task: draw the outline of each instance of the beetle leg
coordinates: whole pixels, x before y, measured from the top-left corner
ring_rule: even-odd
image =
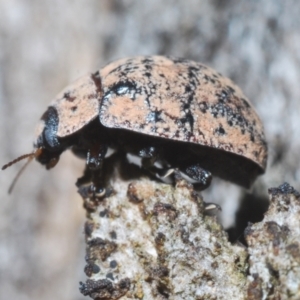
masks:
[[[147,170],[163,181],[169,181],[174,176],[175,181],[182,179],[184,179],[193,184],[198,188],[202,190],[206,188],[210,185],[212,177],[210,172],[200,167],[199,163],[185,168],[184,170],[176,168],[170,168],[165,165],[167,164],[161,166],[160,168],[155,165],[157,162],[158,156],[158,152],[156,148],[152,147],[148,147],[143,149],[139,151],[139,155],[142,159],[141,163],[143,168]]]
[[[218,211],[222,211],[222,209],[220,205],[213,203],[207,203],[209,202],[205,203],[204,201],[204,209],[205,213],[209,213]]]
[[[86,166],[84,172],[83,176],[77,179],[76,184],[77,187],[79,188],[91,182],[92,180],[93,175],[91,170]]]
[[[206,188],[210,185],[212,178],[212,176],[210,172],[202,168],[198,165],[198,164],[187,167],[184,171],[177,169],[179,168],[172,168],[166,171],[162,178],[171,177],[169,176],[174,175],[175,181],[179,180],[184,179],[196,186],[198,188],[202,190]]]
[[[147,170],[151,173],[155,174],[159,168],[155,166],[155,162],[157,161],[158,155],[156,148],[152,147],[146,147],[148,148],[143,148],[143,149],[139,151],[138,156],[142,158],[141,163],[142,167]]]
[[[182,174],[184,178],[187,177],[186,179],[200,189],[206,189],[210,185],[212,178],[212,174],[208,171],[200,167],[199,164],[195,164],[195,165],[190,166],[183,171]]]
[[[94,145],[87,151],[86,166],[85,171],[83,176],[77,180],[76,184],[79,188],[78,192],[79,192],[81,196],[85,199],[89,198],[94,199],[98,199],[104,197],[106,193],[106,189],[104,188],[103,167],[104,159],[108,148],[104,145]],[[92,182],[88,185],[85,185],[90,182]]]
[[[158,154],[156,148],[152,147],[146,147],[148,148],[143,148],[143,149],[139,151],[138,156],[142,158],[142,165],[144,169],[150,170],[154,165],[158,157]]]
[[[142,158],[141,161],[141,166],[146,170],[157,177],[161,179],[162,179],[168,168],[167,169],[167,165],[165,162],[158,159],[159,157],[157,149],[153,147],[147,147],[139,151],[138,156]]]
[[[84,175],[77,180],[76,185],[79,189],[78,190],[79,194],[85,199],[90,198],[95,199],[104,197],[106,193],[106,189],[102,187],[104,186],[103,181],[103,175],[102,168],[97,170],[92,170],[87,167],[86,168],[84,174]]]

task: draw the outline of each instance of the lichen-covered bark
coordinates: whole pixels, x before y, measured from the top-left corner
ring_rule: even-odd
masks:
[[[247,288],[248,299],[300,299],[300,194],[287,184],[284,184],[279,187],[269,189],[270,201],[270,207],[264,218],[261,222],[251,225],[246,229],[245,234],[248,245],[249,261],[250,266]]]
[[[246,274],[247,266],[246,259],[247,253],[243,247],[229,244],[227,235],[214,216],[205,215],[203,201],[200,195],[195,192],[192,186],[183,181],[178,182],[175,188],[169,185],[162,184],[145,179],[131,182],[117,181],[113,184],[116,194],[101,201],[89,215],[86,227],[87,254],[86,258],[87,264],[85,271],[89,279],[86,284],[81,285],[82,293],[96,299],[116,299],[123,295],[125,299],[244,299],[243,291],[246,283]]]
[[[187,182],[179,181],[174,187],[145,179],[131,182],[117,180],[114,184],[115,194],[93,205],[93,210],[89,204],[88,217],[85,228],[87,249],[85,273],[90,278],[79,287],[82,293],[94,299],[247,299],[300,299],[300,253],[299,249],[300,231],[300,194],[287,184],[269,190],[271,205],[263,221],[249,226],[245,232],[248,248],[231,244],[225,232],[214,215],[206,215],[202,198]]]

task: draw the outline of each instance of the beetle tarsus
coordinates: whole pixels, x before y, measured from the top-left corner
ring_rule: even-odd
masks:
[[[91,169],[87,164],[83,175],[83,176],[77,179],[76,185],[79,189],[78,190],[79,193],[82,197],[84,199],[90,198],[91,199],[101,199],[105,197],[106,195],[106,189],[102,186],[104,186],[103,181],[103,171],[102,167],[98,169]]]
[[[99,200],[105,197],[107,193],[107,191],[106,189],[102,187],[97,187],[92,183],[89,185],[84,185],[79,187],[78,192],[81,196],[84,199]]]
[[[175,171],[175,169],[171,169],[173,168],[169,169],[165,172],[164,173],[162,176],[162,178],[166,178],[172,175]]]
[[[191,183],[195,184],[201,187],[206,188],[210,185],[212,178],[212,174],[208,171],[202,168],[201,168],[199,164],[194,165],[190,166],[183,172],[189,177]]]

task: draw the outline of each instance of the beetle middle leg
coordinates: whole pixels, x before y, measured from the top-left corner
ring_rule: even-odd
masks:
[[[151,146],[152,147],[143,148],[143,149],[139,151],[138,156],[142,158],[141,161],[141,166],[146,170],[152,174],[159,178],[164,176],[167,171],[169,167],[165,161],[159,159],[159,152],[156,148]]]
[[[174,176],[175,181],[182,179],[184,179],[193,184],[197,188],[202,190],[206,188],[210,185],[212,177],[211,173],[203,168],[198,164],[191,165],[187,167],[172,168],[167,162],[159,158],[159,151],[154,147],[147,147],[139,151],[139,155],[142,159],[141,163],[143,168],[147,170],[163,181],[165,181],[170,178]],[[158,162],[162,163],[160,167],[156,166]]]
[[[197,188],[200,190],[203,190],[209,187],[210,184],[212,179],[212,176],[210,172],[202,168],[197,164],[190,166],[186,168],[171,168],[167,170],[163,177],[164,178],[171,176],[174,176],[175,180],[176,181],[180,181],[178,180],[184,179],[190,183],[191,183]]]
[[[212,174],[208,171],[202,168],[199,164],[195,164],[190,166],[186,168],[181,173],[182,177],[186,179],[193,184],[198,188],[202,190],[207,188],[210,184],[212,179]]]

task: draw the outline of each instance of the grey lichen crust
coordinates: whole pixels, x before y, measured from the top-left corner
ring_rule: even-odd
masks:
[[[262,222],[249,225],[245,232],[248,248],[230,244],[227,235],[214,216],[204,215],[203,199],[194,191],[192,186],[184,181],[179,181],[175,187],[154,182],[147,179],[140,179],[139,181],[127,182],[117,180],[114,184],[115,194],[100,202],[85,202],[89,218],[85,226],[87,249],[85,272],[89,278],[85,283],[81,283],[81,293],[95,299],[266,299],[300,299],[300,194],[286,183],[277,188],[269,189],[270,199],[270,207]]]
[[[287,184],[283,184],[278,188],[269,189],[270,201],[270,206],[262,222],[251,225],[246,229],[245,236],[248,244],[249,260],[250,265],[248,281],[248,299],[292,299],[296,300],[300,299],[300,194]]]
[[[194,191],[192,186],[183,181],[179,181],[175,188],[169,185],[157,183],[144,178],[138,181],[126,182],[118,180],[114,184],[115,194],[98,203],[85,203],[89,213],[85,228],[87,251],[85,272],[89,278],[85,284],[81,283],[81,292],[95,299],[245,299],[244,293],[246,284],[247,254],[243,247],[230,244],[226,234],[214,216],[205,216],[202,198]]]

